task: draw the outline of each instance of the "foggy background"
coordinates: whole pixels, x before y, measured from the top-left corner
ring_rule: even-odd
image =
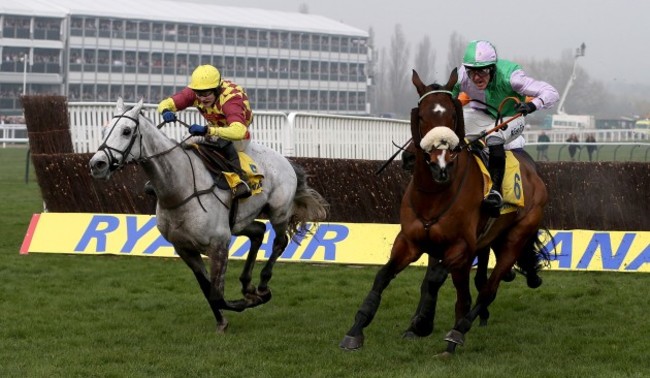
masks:
[[[374,66],[370,68],[377,93],[371,106],[379,112],[391,112],[404,116],[413,105],[416,93],[410,81],[411,69],[415,68],[425,82],[446,82],[452,67],[459,66],[467,41],[475,39],[487,39],[496,46],[499,57],[518,62],[530,76],[550,83],[563,93],[573,67],[575,51],[582,42],[586,44],[586,55],[578,59],[577,76],[564,106],[568,114],[591,114],[601,118],[636,117],[647,118],[650,112],[650,73],[647,68],[650,56],[647,40],[650,34],[647,30],[650,0],[622,0],[616,3],[581,0],[548,0],[540,2],[502,0],[490,3],[477,0],[458,2],[415,0],[388,1],[384,0],[361,1],[357,0],[241,0],[235,3],[218,0],[182,0],[196,5],[199,13],[201,2],[224,6],[249,7],[280,11],[318,14],[370,33],[375,51]],[[554,108],[541,113],[551,114],[558,109]],[[535,117],[544,117],[536,112]]]

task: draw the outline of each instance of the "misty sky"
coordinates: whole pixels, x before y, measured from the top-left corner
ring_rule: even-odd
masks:
[[[294,12],[298,11],[300,4],[306,4],[310,13],[325,16],[366,31],[372,26],[376,36],[376,46],[388,49],[396,24],[400,24],[410,44],[411,58],[417,45],[425,35],[429,35],[437,55],[435,80],[446,79],[447,48],[450,36],[455,30],[467,40],[478,39],[487,39],[496,45],[500,57],[516,61],[522,58],[546,59],[559,60],[563,52],[572,51],[583,42],[587,45],[585,57],[579,59],[579,66],[586,70],[592,79],[600,81],[606,85],[635,83],[650,85],[650,72],[647,68],[650,61],[649,39],[650,35],[650,0],[589,1],[585,0],[544,0],[540,1],[498,0],[490,2],[478,0],[455,1],[409,0],[242,0],[234,2],[218,0],[202,0],[225,6],[249,7]]]

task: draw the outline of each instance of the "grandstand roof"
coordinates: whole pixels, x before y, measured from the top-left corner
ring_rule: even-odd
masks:
[[[299,31],[349,36],[368,37],[368,32],[319,15],[266,10],[255,8],[233,7],[199,3],[158,0],[96,0],[92,1],[82,0],[31,0],[29,1],[7,1],[0,4],[0,14],[24,15],[50,17],[65,17],[69,15],[79,15],[183,23],[201,24],[290,31]]]

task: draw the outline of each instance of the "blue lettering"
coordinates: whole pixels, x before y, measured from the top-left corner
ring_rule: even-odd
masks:
[[[313,224],[309,224],[302,227],[297,234],[295,234],[293,238],[287,246],[284,252],[282,253],[281,258],[286,259],[290,259],[292,258],[311,228],[313,227]]]
[[[162,235],[159,235],[152,243],[152,244],[147,247],[143,252],[143,254],[152,254],[156,252],[158,248],[169,247],[173,247],[172,244],[167,241]],[[177,254],[175,250],[174,251],[175,256]]]
[[[570,269],[571,267],[571,263],[573,244],[573,236],[572,232],[558,232],[552,237],[554,238],[545,245],[545,246],[550,252],[553,247],[553,241],[555,244],[556,255],[551,254],[551,260],[555,259],[558,263],[559,268]]]
[[[583,269],[587,269],[596,251],[600,248],[603,265],[603,269],[615,270],[619,269],[634,239],[635,234],[627,233],[624,236],[620,246],[614,254],[612,250],[611,237],[610,233],[594,233],[594,234],[588,245],[586,250],[579,262],[577,267]]]
[[[349,234],[349,230],[346,226],[342,225],[329,224],[329,225],[319,227],[301,257],[301,260],[308,260],[312,259],[318,247],[322,247],[325,249],[324,254],[324,260],[329,261],[335,261],[336,257],[336,243],[345,239]],[[325,239],[327,232],[334,233],[333,237],[329,239]]]
[[[246,238],[245,237],[245,242],[237,249],[236,249],[231,253],[231,257],[243,257],[250,249],[250,239]],[[237,238],[238,237],[232,236],[231,237],[231,238],[229,246],[229,250],[231,249]]]
[[[650,245],[649,245],[645,247],[645,248],[625,269],[625,270],[634,271],[638,271],[642,264],[650,263]]]
[[[137,216],[126,216],[127,235],[127,239],[121,250],[121,253],[131,253],[136,244],[139,240],[144,235],[151,230],[156,227],[156,220],[154,216],[138,230],[137,225]]]
[[[92,239],[96,239],[97,246],[96,247],[96,252],[105,252],[106,248],[107,234],[116,230],[119,225],[118,217],[106,215],[95,215],[91,220],[86,230],[75,248],[75,252],[82,252],[87,248]]]
[[[270,222],[265,222],[266,229],[265,234],[268,233],[268,237],[266,238],[266,242],[263,242],[260,247],[259,251],[262,251],[264,258],[270,258],[272,250],[273,241],[275,237],[275,233],[271,226]],[[230,257],[243,257],[249,252],[251,243],[249,238],[245,238],[245,242],[238,248],[231,252]],[[232,236],[230,241],[229,250],[231,249],[234,244],[236,237]],[[258,255],[259,258],[259,252]]]

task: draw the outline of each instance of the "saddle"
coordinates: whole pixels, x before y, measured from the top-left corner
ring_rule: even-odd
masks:
[[[226,172],[236,172],[247,183],[251,190],[251,194],[255,195],[262,192],[263,180],[264,176],[256,162],[248,155],[240,151],[238,153],[241,164],[241,169],[238,167],[233,167],[231,163],[220,153],[218,148],[214,145],[209,143],[195,143],[187,146],[188,148],[201,158],[205,166],[211,174],[218,188],[225,190],[231,190],[226,177],[221,173]]]

